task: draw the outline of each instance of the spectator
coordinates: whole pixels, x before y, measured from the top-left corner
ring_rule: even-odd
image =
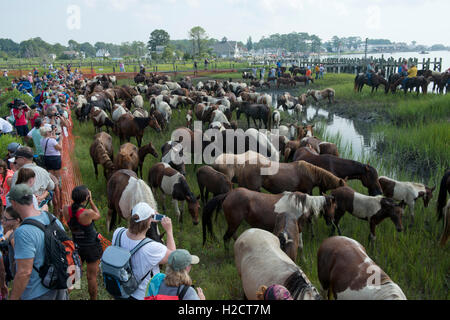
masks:
[[[32,169],[26,168],[22,168],[18,170],[18,177],[16,183],[16,185],[21,184],[25,184],[29,186],[31,188],[33,185],[35,181],[36,175]],[[46,202],[43,202],[49,195],[49,191],[45,191],[42,195],[39,195],[39,199],[34,193],[33,196],[33,203],[35,207],[36,210],[42,210],[49,211],[48,210],[48,206],[46,206]],[[41,204],[42,203],[42,209],[41,208],[40,204]]]
[[[8,295],[8,288],[6,284],[6,275],[3,258],[2,253],[0,250],[0,300],[6,300],[6,299]]]
[[[144,300],[146,289],[149,282],[152,276],[160,272],[159,265],[163,264],[167,264],[169,256],[176,248],[175,242],[173,237],[172,224],[170,217],[164,217],[160,223],[166,232],[167,236],[166,246],[158,242],[152,241],[144,246],[132,256],[131,261],[133,272],[137,279],[143,279],[140,284],[137,290],[131,294],[129,300]],[[145,203],[138,203],[132,210],[128,229],[121,233],[120,246],[128,250],[132,250],[137,245],[145,238],[156,211]],[[125,228],[117,228],[113,235],[112,243],[115,243],[117,235]]]
[[[10,159],[15,164],[17,171],[21,168],[30,168],[35,172],[36,176],[34,184],[31,188],[33,194],[40,196],[46,191],[52,191],[55,189],[55,185],[48,172],[44,169],[36,165],[33,161],[33,152],[31,148],[27,147],[21,147],[14,153],[14,158]],[[15,186],[18,176],[18,172],[15,172],[12,179],[11,187]],[[7,201],[8,204],[8,198]]]
[[[13,134],[14,130],[14,129],[10,122],[0,117],[0,133],[1,135],[6,134]]]
[[[206,57],[204,61],[205,69],[206,71],[208,68],[208,66],[209,62],[207,58]]]
[[[166,276],[160,286],[158,294],[172,296],[174,296],[183,289],[184,286],[192,286],[192,284],[192,280],[189,273],[193,264],[199,264],[199,257],[190,254],[189,251],[182,249],[177,249],[171,253],[168,259],[168,264],[165,271]],[[197,288],[197,293],[193,287],[190,287],[186,292],[182,300],[206,300],[201,288]]]
[[[1,223],[3,227],[5,235],[5,244],[7,249],[3,251],[4,257],[4,262],[6,277],[6,284],[13,280],[16,272],[16,266],[14,256],[14,243],[15,245],[14,237],[14,233],[16,229],[21,225],[22,220],[19,214],[11,206],[6,208],[3,214],[1,219]]]
[[[324,73],[325,69],[322,63],[320,66],[319,80],[320,79],[324,79]]]
[[[18,107],[13,107],[13,113],[15,121],[15,127],[18,135],[22,137],[25,137],[28,133],[29,131],[27,119],[27,112],[31,109],[25,104]]]
[[[44,287],[41,282],[41,279],[37,271],[43,265],[45,256],[45,249],[44,234],[42,230],[33,225],[23,224],[16,229],[14,236],[15,242],[14,249],[15,253],[14,258],[16,262],[16,273],[10,297],[10,300],[68,300],[68,294],[67,289],[57,290],[51,290]],[[50,221],[47,212],[36,210],[33,205],[33,193],[30,187],[24,184],[20,184],[12,187],[9,195],[12,206],[19,214],[22,220],[33,219],[45,225],[49,225]],[[63,230],[63,226],[59,220],[56,220],[57,225]]]
[[[40,128],[40,132],[42,137],[41,142],[41,146],[43,150],[44,154],[44,161],[45,167],[50,173],[54,175],[60,180],[61,158],[61,154],[62,148],[61,144],[58,143],[56,133],[56,126],[53,126],[49,131],[49,128],[45,126]]]
[[[21,145],[20,144],[16,142],[13,142],[9,144],[7,148],[8,153],[7,154],[3,160],[7,163],[8,169],[12,169],[11,168],[10,164],[15,161],[10,162],[9,159],[13,158],[14,156],[13,154],[15,153],[17,149],[21,147]]]
[[[7,168],[7,164],[4,160],[0,160],[0,190],[0,195],[3,207],[7,207],[6,199],[6,195],[9,193],[12,182],[12,178],[14,174],[15,173],[11,170]]]
[[[276,76],[276,70],[273,66],[272,69],[270,71],[269,77],[271,78],[275,78]]]
[[[44,153],[40,142],[41,142],[42,137],[40,132],[40,128],[44,125],[41,118],[36,118],[34,124],[34,128],[28,133],[27,137],[32,139],[34,145],[36,158],[35,157],[36,164],[44,168],[45,167],[44,158]]]
[[[263,66],[260,70],[260,80],[264,80],[265,73],[265,69]]]
[[[319,78],[320,68],[318,64],[315,66],[315,72],[316,74],[315,79],[317,80]]]
[[[258,300],[293,300],[293,299],[290,293],[284,286],[276,284],[275,284],[268,287],[264,286],[260,287],[256,294]]]
[[[257,69],[258,68],[254,67],[252,69],[252,73],[255,81],[257,78]]]
[[[103,251],[94,222],[101,218],[101,214],[93,202],[91,192],[86,186],[77,186],[72,191],[72,198],[73,202],[71,206],[65,206],[63,210],[64,217],[68,224],[72,234],[74,243],[78,246],[78,250],[81,260],[87,264],[87,270],[88,290],[91,300],[97,300],[97,277],[99,270],[100,257],[102,257]],[[89,203],[92,209],[85,209]]]
[[[28,114],[28,118],[26,119],[30,120],[31,128],[34,128],[35,124],[34,126],[35,121],[40,115],[38,111],[37,110],[38,105],[36,104],[34,104],[30,106],[30,110]]]
[[[408,69],[407,62],[408,61],[404,60],[401,67],[402,76],[407,76],[408,74]]]
[[[8,81],[8,70],[5,69],[3,72],[3,77],[5,77]]]
[[[311,78],[312,74],[312,71],[310,66],[309,65],[306,72],[306,76],[308,79],[307,78],[307,83],[308,85],[310,81],[309,78]]]

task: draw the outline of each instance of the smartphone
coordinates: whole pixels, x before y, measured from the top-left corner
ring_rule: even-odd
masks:
[[[155,221],[160,221],[166,216],[161,214],[160,214],[156,214],[154,218]]]

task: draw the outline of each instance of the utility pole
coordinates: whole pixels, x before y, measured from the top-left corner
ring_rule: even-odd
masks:
[[[365,41],[365,61],[367,61],[367,57],[368,45],[368,38],[366,38]]]

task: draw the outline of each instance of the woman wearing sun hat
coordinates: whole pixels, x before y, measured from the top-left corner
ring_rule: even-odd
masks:
[[[192,255],[186,249],[177,249],[170,254],[166,268],[164,281],[160,285],[158,294],[162,295],[173,296],[178,295],[177,293],[183,291],[184,287],[188,287],[188,288],[184,295],[180,300],[206,300],[201,288],[197,288],[197,293],[192,286],[192,280],[189,274],[192,264],[198,264],[199,260],[198,256]]]

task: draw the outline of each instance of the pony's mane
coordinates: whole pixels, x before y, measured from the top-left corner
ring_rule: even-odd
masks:
[[[298,170],[302,173],[308,175],[312,181],[317,181],[320,185],[331,189],[335,189],[340,187],[340,181],[342,180],[326,170],[311,164],[303,160],[298,162]]]
[[[134,116],[133,121],[138,125],[139,129],[143,130],[148,126],[150,119],[151,118],[147,118],[135,117]]]
[[[310,282],[306,276],[301,270],[298,269],[288,277],[285,282],[284,285],[289,292],[294,300],[302,299],[304,294],[307,289],[309,289],[314,292],[314,298],[319,301],[320,295]]]

